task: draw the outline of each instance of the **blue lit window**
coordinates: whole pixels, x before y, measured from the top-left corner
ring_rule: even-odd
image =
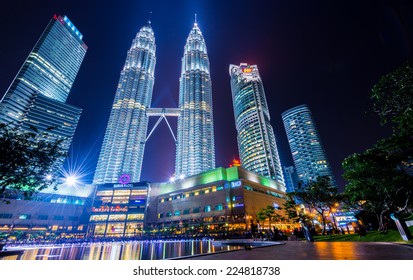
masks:
[[[31,217],[31,215],[29,214],[21,214],[20,216],[19,214],[19,219],[24,220],[30,219]]]
[[[5,213],[1,213],[0,215],[0,219],[8,219],[12,218],[13,215],[11,214]]]
[[[212,206],[208,205],[204,207],[204,212],[210,212],[211,211],[211,207]]]
[[[217,204],[219,205],[215,205],[215,209],[216,211],[220,211],[223,210],[223,205],[221,204]]]
[[[181,211],[180,210],[176,210],[174,213],[174,216],[180,216],[181,215]]]

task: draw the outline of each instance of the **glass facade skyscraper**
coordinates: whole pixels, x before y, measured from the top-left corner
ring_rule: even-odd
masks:
[[[196,21],[187,39],[182,60],[182,64],[179,91],[179,106],[181,113],[178,119],[178,131],[176,155],[176,161],[175,176],[188,176],[197,174],[215,168],[215,155],[214,132],[211,82],[209,62],[205,41]]]
[[[333,186],[336,184],[334,177],[317,129],[310,110],[307,105],[301,105],[290,109],[282,113],[282,117],[292,155],[298,180],[307,183],[314,180],[319,176],[327,176],[331,178]]]
[[[256,65],[249,65],[242,62],[239,66],[230,64],[229,71],[231,79],[231,85],[234,113],[237,132],[237,136],[238,148],[242,167],[248,170],[280,182],[284,183],[284,178],[273,128],[270,123],[270,116],[262,80],[260,76]]]
[[[63,139],[62,147],[65,151],[69,148],[81,113],[81,109],[65,103],[78,72],[87,50],[87,47],[83,41],[83,36],[67,16],[55,16],[50,21],[2,99],[0,106],[0,121],[13,127],[17,127],[23,130],[29,130],[34,126],[40,133],[49,128],[54,128],[47,131],[46,139]]]
[[[121,72],[115,96],[94,177],[94,184],[114,183],[117,182],[120,175],[126,174],[130,181],[137,182],[140,180],[148,123],[148,117],[145,110],[150,107],[152,97],[154,82],[154,73],[156,61],[155,53],[156,49],[154,33],[149,21],[146,26],[142,27],[133,40],[131,47],[127,53],[126,61]]]

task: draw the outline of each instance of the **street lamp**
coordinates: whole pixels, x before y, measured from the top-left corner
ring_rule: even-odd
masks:
[[[73,175],[70,175],[68,176],[64,179],[66,184],[70,185],[68,186],[74,186],[77,182],[78,184],[78,179],[77,177]]]

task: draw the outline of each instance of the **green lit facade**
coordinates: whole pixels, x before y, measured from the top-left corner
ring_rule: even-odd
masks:
[[[285,200],[285,188],[283,184],[239,167],[231,168],[218,168],[174,182],[151,184],[151,194],[147,217],[147,226],[151,228],[176,227],[195,227],[206,226],[214,230],[222,230],[225,226],[235,230],[244,230],[248,228],[251,221],[257,222],[256,212],[270,204],[281,208]]]

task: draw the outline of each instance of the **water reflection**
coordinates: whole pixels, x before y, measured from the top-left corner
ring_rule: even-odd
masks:
[[[23,260],[151,260],[168,259],[192,255],[204,254],[237,249],[242,248],[238,246],[216,246],[212,244],[212,240],[185,240],[181,241],[151,241],[117,242],[94,243],[74,244],[64,244],[44,246],[34,246],[22,247],[25,251],[21,258]]]

